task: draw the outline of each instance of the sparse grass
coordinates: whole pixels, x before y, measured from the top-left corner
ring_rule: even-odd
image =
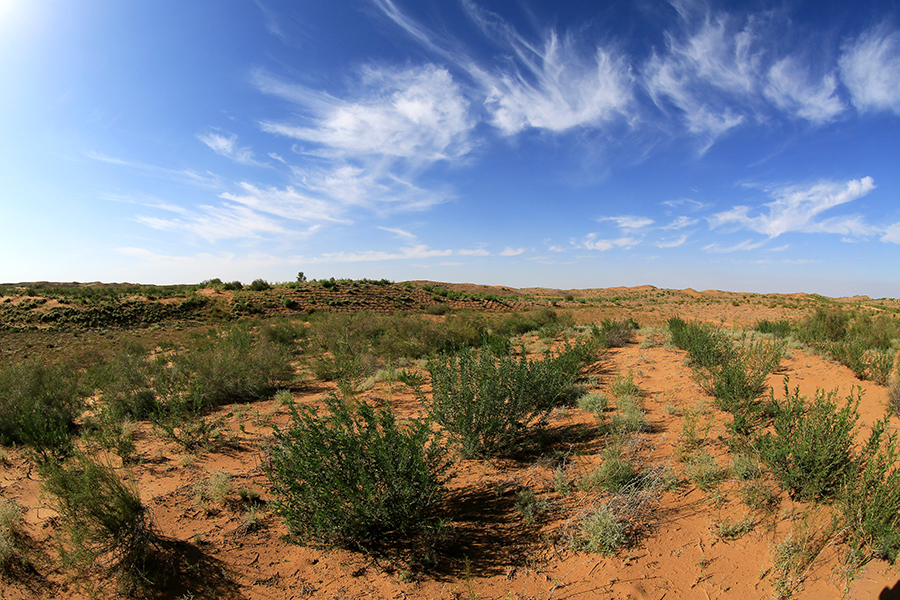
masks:
[[[603,452],[603,461],[596,469],[579,480],[578,487],[584,491],[604,491],[615,494],[620,492],[635,481],[639,477],[639,472],[633,463],[626,458],[620,449],[612,447]]]
[[[900,368],[892,379],[888,388],[888,404],[892,413],[896,416],[900,416]]]
[[[684,473],[687,478],[695,483],[701,490],[708,491],[717,485],[726,475],[709,453],[703,450],[694,453],[685,459],[684,469]]]
[[[747,517],[738,520],[726,519],[715,522],[711,528],[712,532],[721,539],[728,540],[735,540],[747,534],[754,528],[756,523],[752,517]]]
[[[636,398],[641,396],[643,392],[639,386],[634,381],[634,376],[632,371],[630,371],[626,374],[618,373],[613,382],[611,388],[612,393],[618,397],[626,396]]]
[[[774,514],[778,507],[780,500],[778,490],[767,482],[758,480],[747,483],[741,490],[741,496],[743,503],[753,510],[759,511],[768,514]]]
[[[590,393],[583,396],[577,402],[578,408],[590,412],[598,419],[602,419],[605,413],[609,408],[609,399],[603,393],[598,392],[594,393]]]
[[[639,432],[649,430],[650,424],[645,413],[636,399],[630,396],[618,397],[617,410],[613,415],[610,422],[609,427],[613,432]]]
[[[605,504],[601,505],[584,516],[580,521],[577,534],[573,542],[574,547],[585,551],[609,556],[615,553],[617,549],[627,544],[628,540],[627,532],[628,528],[627,522],[620,518]]]
[[[20,539],[23,534],[22,525],[22,511],[19,505],[12,499],[0,499],[0,572],[8,570],[16,560],[20,559],[21,547]]]
[[[529,527],[533,526],[538,518],[549,511],[552,505],[548,499],[544,498],[539,498],[532,488],[527,488],[520,491],[517,495],[514,507],[522,516],[525,525]]]

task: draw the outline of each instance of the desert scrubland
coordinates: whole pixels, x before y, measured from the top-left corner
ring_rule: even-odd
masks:
[[[900,397],[896,357],[900,344],[900,300],[660,289],[651,286],[581,290],[522,289],[445,283],[331,280],[241,284],[214,280],[193,287],[34,283],[0,287],[0,598],[399,598],[420,599],[742,598],[888,598],[900,579],[895,563],[900,546],[900,467],[896,438]]]

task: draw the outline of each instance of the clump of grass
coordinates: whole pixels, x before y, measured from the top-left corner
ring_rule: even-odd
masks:
[[[638,432],[650,430],[650,425],[645,413],[636,399],[631,396],[623,396],[618,398],[618,409],[611,419],[610,428],[615,432]]]
[[[753,481],[742,487],[741,496],[743,503],[753,510],[760,511],[768,514],[772,514],[777,510],[780,500],[778,491],[771,485],[763,481]]]
[[[274,396],[274,400],[278,406],[286,406],[290,405],[293,401],[293,396],[290,390],[285,389],[277,390]]]
[[[731,472],[734,478],[740,480],[750,480],[756,478],[760,473],[760,466],[758,460],[746,454],[739,453],[733,456],[731,466]]]
[[[12,499],[1,499],[0,504],[0,570],[7,571],[20,557],[21,550],[20,541],[23,534],[22,529],[22,511],[19,505]]]
[[[729,540],[735,540],[747,534],[754,528],[756,523],[752,517],[746,517],[738,520],[726,519],[714,523],[711,529],[713,533],[722,539]]]
[[[590,393],[583,396],[579,399],[577,404],[580,409],[593,413],[596,418],[601,419],[609,407],[609,400],[607,396],[601,393],[597,392],[595,393]]]
[[[514,507],[522,516],[526,526],[532,526],[540,515],[547,513],[551,507],[551,503],[547,498],[539,499],[532,488],[527,488],[522,490],[518,493]]]
[[[603,462],[593,471],[578,481],[578,487],[585,491],[605,491],[613,494],[618,493],[635,481],[639,475],[638,470],[633,463],[625,458],[620,449],[610,448],[603,452]]]
[[[232,491],[231,475],[226,472],[219,470],[211,474],[206,481],[200,484],[196,488],[197,495],[203,502],[209,502],[215,505],[224,505]]]
[[[628,523],[613,512],[608,505],[602,504],[587,514],[581,519],[573,545],[578,549],[607,556],[614,554],[616,550],[626,545],[628,541]]]
[[[616,375],[611,387],[611,391],[615,396],[620,397],[626,396],[636,398],[641,396],[643,392],[639,386],[634,381],[633,372],[629,371],[626,376],[620,373]]]
[[[684,473],[687,478],[692,481],[702,490],[707,491],[713,488],[726,476],[724,471],[719,467],[713,457],[706,450],[702,450],[694,453],[686,459],[684,467]]]

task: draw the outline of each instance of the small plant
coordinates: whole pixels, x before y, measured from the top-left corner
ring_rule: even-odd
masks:
[[[618,320],[606,319],[602,321],[599,332],[599,336],[602,342],[606,347],[611,348],[622,347],[633,341],[636,332],[639,328],[638,324],[630,318],[626,320]]]
[[[722,539],[729,540],[735,540],[750,532],[755,526],[755,522],[751,517],[747,517],[739,520],[726,519],[714,523],[711,529],[713,533]]]
[[[23,535],[22,524],[22,511],[18,504],[12,499],[1,499],[0,504],[0,571],[6,571],[20,558],[21,548],[21,539]]]
[[[714,487],[725,477],[725,473],[718,466],[713,458],[705,450],[696,452],[686,459],[684,469],[684,473],[687,478],[692,481],[702,490],[707,491]]]
[[[579,524],[577,535],[574,541],[574,546],[579,549],[608,556],[612,555],[620,548],[626,545],[628,541],[628,524],[617,516],[605,503],[601,505],[583,517]]]
[[[604,414],[609,409],[609,399],[603,393],[589,393],[578,399],[577,406],[581,409],[590,412],[598,419],[602,419]]]
[[[514,508],[522,515],[525,525],[529,527],[533,525],[539,516],[549,511],[551,506],[549,501],[545,498],[540,500],[532,489],[527,488],[518,492]]]
[[[650,425],[645,413],[636,399],[630,396],[623,396],[618,399],[618,410],[612,417],[609,426],[613,432],[635,432],[646,431],[650,429]]]
[[[625,396],[634,398],[642,396],[642,391],[638,385],[634,382],[633,374],[630,370],[626,376],[620,373],[616,375],[611,388],[612,393],[617,397],[621,397]]]
[[[293,401],[293,396],[290,390],[280,389],[275,393],[274,400],[278,406],[289,406]]]
[[[742,501],[751,509],[769,514],[773,514],[776,510],[779,504],[780,500],[778,491],[772,486],[766,482],[757,480],[751,482],[744,486],[741,492]]]
[[[613,447],[603,451],[603,461],[599,467],[579,481],[578,488],[587,491],[604,491],[615,494],[620,492],[635,481],[639,476],[638,470],[633,463],[626,459],[620,449]]]
[[[292,422],[288,430],[275,429],[275,443],[270,449],[265,468],[271,483],[275,509],[284,519],[291,533],[301,540],[364,549],[386,544],[397,538],[408,539],[436,534],[443,525],[438,510],[442,502],[450,465],[445,449],[425,421],[411,421],[401,424],[390,409],[376,409],[357,400],[347,400],[333,395],[326,398],[327,413],[312,408],[291,406]]]
[[[202,501],[211,503],[215,505],[223,505],[232,491],[231,475],[223,471],[216,471],[204,482],[197,485],[197,495]]]
[[[888,401],[889,407],[893,414],[900,417],[900,369],[898,372],[892,379],[888,388]]]
[[[553,488],[555,492],[563,496],[567,496],[572,493],[573,489],[572,482],[569,476],[564,468],[559,468],[554,470],[553,475]]]

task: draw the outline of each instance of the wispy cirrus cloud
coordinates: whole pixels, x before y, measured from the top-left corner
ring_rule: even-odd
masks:
[[[863,233],[864,228],[856,217],[835,217],[825,220],[815,220],[821,213],[864,196],[876,187],[871,176],[860,179],[841,183],[828,181],[808,186],[789,186],[772,188],[767,191],[774,200],[755,210],[748,206],[737,206],[729,210],[715,214],[710,219],[710,226],[714,228],[730,225],[748,229],[765,235],[772,239],[788,232],[827,233]]]
[[[655,220],[649,218],[631,215],[621,215],[623,216],[605,217],[598,218],[597,221],[602,222],[610,221],[615,223],[619,228],[629,230],[646,228],[655,223]]]
[[[343,158],[368,156],[391,157],[421,164],[463,156],[471,150],[469,135],[474,125],[469,115],[468,101],[446,69],[432,65],[400,69],[364,67],[359,76],[359,90],[351,99],[342,99],[301,86],[286,84],[262,73],[256,75],[255,80],[261,91],[280,96],[297,104],[308,114],[304,124],[287,122],[263,121],[262,130],[313,144],[319,153],[327,157]]]
[[[842,54],[839,60],[841,80],[849,89],[854,107],[863,112],[869,111],[888,110],[900,115],[900,31],[892,30],[883,24],[865,32],[857,38],[845,43]]]
[[[241,147],[237,145],[237,135],[224,135],[217,133],[206,133],[197,136],[200,140],[218,154],[241,164],[259,166],[269,166],[256,160],[253,151],[248,147]]]
[[[179,216],[168,218],[140,215],[136,216],[135,220],[157,230],[179,231],[195,235],[211,243],[226,239],[252,238],[267,234],[284,234],[288,232],[282,224],[247,207],[227,204],[223,206],[202,206],[197,210],[179,209],[175,211]]]
[[[764,95],[777,107],[786,113],[792,113],[815,124],[823,124],[834,120],[847,108],[837,92],[838,82],[836,75],[829,74],[817,81],[813,80],[797,59],[789,57],[777,61],[768,71],[764,91]]]

